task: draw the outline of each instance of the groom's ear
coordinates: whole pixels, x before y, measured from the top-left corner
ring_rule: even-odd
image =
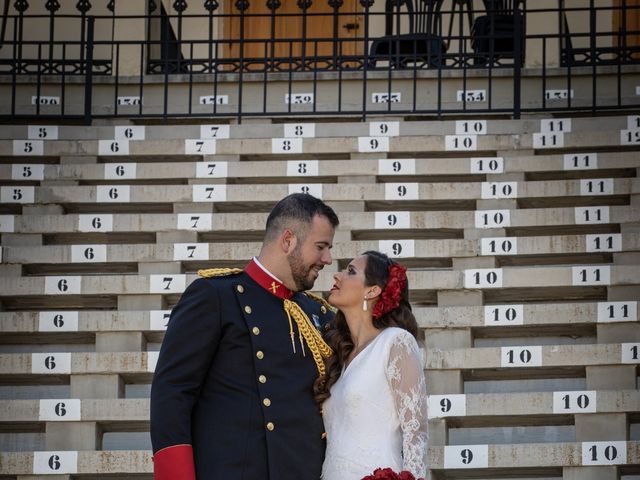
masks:
[[[280,237],[280,242],[279,240],[280,247],[284,254],[288,255],[293,252],[297,244],[297,238],[294,232],[290,229],[284,229]]]

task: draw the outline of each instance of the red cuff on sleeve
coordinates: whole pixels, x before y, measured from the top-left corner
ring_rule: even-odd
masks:
[[[153,457],[154,467],[154,480],[196,480],[194,461],[193,458],[193,450],[192,445],[176,445],[159,450]]]

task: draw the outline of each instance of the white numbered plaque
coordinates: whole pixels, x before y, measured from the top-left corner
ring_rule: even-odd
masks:
[[[36,475],[48,475],[77,474],[78,451],[37,451],[33,453],[33,473]]]
[[[518,186],[517,182],[483,182],[481,185],[481,199],[510,199],[517,198],[518,194]]]
[[[564,134],[560,132],[561,133],[533,133],[533,149],[560,148],[564,147]]]
[[[220,161],[222,162],[196,162],[196,178],[226,178],[228,175],[228,162]]]
[[[378,136],[376,137],[358,137],[358,152],[364,153],[377,152],[389,152],[389,137]]]
[[[153,274],[149,276],[149,282],[150,288],[149,293],[156,294],[182,293],[186,286],[186,275],[182,274]]]
[[[474,157],[470,159],[470,173],[475,174],[498,174],[504,172],[504,157]]]
[[[159,355],[159,352],[147,352],[147,371],[152,373],[154,372],[156,368]]]
[[[11,233],[15,231],[15,216],[11,215],[0,215],[0,233]]]
[[[41,125],[40,126],[30,125],[28,128],[28,139],[47,140],[58,140],[59,131],[58,126],[54,126],[48,125],[47,126]]]
[[[596,413],[596,402],[597,400],[596,391],[568,391],[564,392],[553,392],[553,414],[574,413]]]
[[[621,343],[621,363],[630,364],[639,363],[640,361],[639,355],[640,343]]]
[[[447,469],[488,468],[488,445],[458,445],[454,446],[444,446],[444,468]]]
[[[445,151],[472,151],[477,150],[477,137],[474,135],[445,135]]]
[[[315,123],[304,123],[300,124],[284,124],[284,138],[315,138]]]
[[[614,192],[614,180],[610,178],[608,179],[586,179],[580,180],[580,194],[584,196],[601,195],[612,195]]]
[[[484,307],[484,326],[501,326],[524,325],[524,309],[523,305],[513,304],[515,305],[488,305]]]
[[[610,265],[603,265],[601,266],[576,266],[572,267],[572,285],[610,285]]]
[[[416,173],[415,164],[415,159],[380,159],[378,162],[378,175],[413,175]]]
[[[287,161],[287,176],[295,177],[299,177],[310,176],[308,177],[318,176],[319,168],[319,164],[317,160],[294,160],[292,161]]]
[[[599,206],[597,207],[575,207],[575,224],[592,224],[609,223],[609,206]]]
[[[176,261],[201,260],[209,260],[209,245],[205,243],[176,243],[174,246],[174,255],[173,260]]]
[[[486,90],[458,90],[456,94],[456,98],[458,102],[474,103],[477,102],[487,102],[487,97]]]
[[[71,353],[33,353],[31,358],[32,366],[31,373],[36,374],[71,374]]]
[[[394,92],[390,93],[386,92],[373,92],[371,95],[371,103],[376,104],[399,103],[402,101],[402,96],[401,92]]]
[[[40,140],[13,140],[13,156],[40,156],[44,155],[44,142]]]
[[[322,199],[323,193],[323,188],[322,184],[317,184],[289,184],[288,189],[288,194],[298,193],[302,193],[309,194],[317,198]]]
[[[41,399],[39,407],[39,421],[81,421],[81,399]]]
[[[315,100],[314,93],[293,93],[291,94],[285,94],[285,104],[313,104]]]
[[[226,201],[227,194],[226,193],[226,185],[222,184],[214,185],[208,185],[193,185],[192,190],[192,198],[194,202],[222,202]]]
[[[303,138],[272,138],[272,154],[298,154],[302,153],[303,149]]]
[[[375,212],[375,229],[406,229],[410,228],[410,212]]]
[[[201,125],[200,130],[200,139],[226,139],[230,138],[230,125]]]
[[[107,262],[107,245],[71,245],[72,259],[72,263],[96,263],[98,262],[103,263]]]
[[[419,183],[385,183],[385,200],[419,200]]]
[[[379,240],[379,250],[388,256],[394,258],[398,258],[415,257],[415,240]]]
[[[110,156],[129,155],[129,142],[125,140],[99,140],[99,156]]]
[[[483,288],[502,288],[503,284],[503,271],[499,267],[494,269],[473,269],[464,271],[464,288],[472,289]]]
[[[213,214],[203,213],[195,213],[191,214],[186,213],[182,214],[178,214],[177,223],[177,229],[182,230],[207,231],[212,230],[213,218]]]
[[[12,180],[20,180],[27,181],[44,180],[44,164],[13,164],[12,167]]]
[[[504,237],[488,238],[481,238],[481,255],[518,255],[517,242],[517,237]]]
[[[598,169],[598,158],[597,153],[576,153],[574,154],[565,154],[563,158],[564,162],[564,170],[583,170]]]
[[[501,367],[538,367],[542,366],[542,346],[524,346],[522,347],[501,347]]]
[[[399,122],[394,121],[392,122],[369,122],[369,137],[393,137],[399,135]]]
[[[115,126],[115,140],[121,141],[138,140],[145,140],[145,126]]]
[[[229,95],[219,95],[215,96],[211,95],[209,96],[199,96],[199,104],[204,105],[227,105],[229,102]]]
[[[35,195],[35,187],[17,186],[7,186],[5,187],[0,187],[0,203],[14,203],[19,204],[34,203]]]
[[[126,185],[100,185],[96,187],[96,201],[99,203],[126,203],[130,202],[130,186]]]
[[[167,328],[171,313],[171,310],[154,310],[149,312],[150,326],[150,330],[155,331],[165,331]]]
[[[572,124],[570,118],[565,118],[557,119],[544,119],[540,121],[540,132],[544,133],[572,132]]]
[[[638,321],[638,310],[636,301],[619,301],[617,302],[599,302],[597,308],[598,308],[597,319],[598,323],[621,322],[629,322]]]
[[[510,210],[483,210],[475,212],[475,224],[476,228],[481,228],[485,229],[490,228],[501,228],[510,226]]]
[[[185,139],[185,155],[214,155],[216,152],[216,139]]]
[[[602,234],[586,235],[585,239],[587,252],[594,252],[609,251],[614,252],[622,250],[622,235],[618,233],[619,234]]]
[[[81,293],[81,276],[47,276],[45,279],[45,295],[72,295]]]
[[[109,163],[105,164],[104,173],[104,180],[112,180],[137,179],[137,163]]]
[[[591,466],[598,465],[621,465],[627,463],[627,445],[625,441],[601,441],[599,442],[582,442],[582,464]]]
[[[76,311],[46,311],[44,312],[39,312],[38,318],[39,322],[38,332],[78,332],[79,313]]]
[[[113,231],[113,214],[80,214],[78,220],[78,229],[82,232],[109,232]]]
[[[455,135],[487,135],[487,120],[460,120],[455,122]]]
[[[448,395],[431,395],[427,396],[427,401],[428,405],[427,409],[429,418],[440,418],[453,416],[458,417],[466,415],[466,396],[463,394],[450,394]]]

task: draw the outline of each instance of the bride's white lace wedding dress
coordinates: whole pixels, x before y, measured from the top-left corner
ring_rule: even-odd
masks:
[[[409,332],[399,328],[391,327],[384,330],[354,358],[331,389],[331,396],[323,404],[323,415],[327,439],[327,447],[322,476],[322,480],[360,480],[377,468],[392,467],[395,471],[408,470],[417,478],[426,477],[426,466],[425,462],[427,438],[426,388],[420,351],[417,342]]]

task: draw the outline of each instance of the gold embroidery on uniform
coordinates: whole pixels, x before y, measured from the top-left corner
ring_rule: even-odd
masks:
[[[274,281],[273,281],[270,288],[273,294],[276,294],[277,290],[277,289],[281,286]]]
[[[303,336],[312,355],[320,376],[324,376],[326,372],[323,358],[329,358],[333,353],[331,347],[325,342],[320,333],[313,325],[305,313],[298,304],[290,300],[284,299],[284,309],[289,319],[292,338],[293,342],[293,330],[291,322],[291,318],[296,322],[300,336],[301,345]]]

